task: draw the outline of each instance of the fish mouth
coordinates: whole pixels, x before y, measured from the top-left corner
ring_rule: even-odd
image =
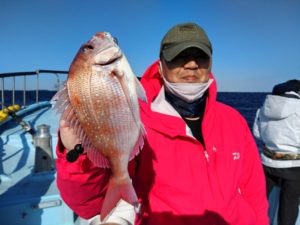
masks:
[[[121,51],[118,47],[114,46],[108,46],[108,47],[97,52],[94,56],[94,65],[102,66],[106,66],[114,63],[118,61],[122,58],[123,55]]]
[[[122,58],[122,55],[119,55],[116,57],[108,59],[110,60],[97,62],[93,65],[100,66],[106,66],[114,63],[118,61]]]

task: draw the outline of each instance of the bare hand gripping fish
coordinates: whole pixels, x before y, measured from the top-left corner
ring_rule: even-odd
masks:
[[[80,48],[71,65],[65,87],[56,94],[53,98],[56,110],[62,113],[62,118],[68,122],[80,139],[89,159],[97,166],[107,168],[111,168],[111,175],[101,212],[101,220],[103,221],[121,198],[134,206],[138,204],[137,196],[133,187],[127,170],[129,161],[138,153],[142,146],[145,134],[144,127],[140,120],[138,98],[146,102],[146,96],[143,88],[134,74],[125,56],[110,34],[105,32],[97,33],[85,44]]]

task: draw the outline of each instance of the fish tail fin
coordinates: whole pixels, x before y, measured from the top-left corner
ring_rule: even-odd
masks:
[[[112,179],[110,179],[105,197],[101,211],[100,218],[102,222],[105,222],[107,218],[110,214],[121,198],[122,199],[126,201],[130,204],[134,206],[138,205],[138,199],[135,191],[133,187],[130,179],[128,178],[126,181],[119,184]]]

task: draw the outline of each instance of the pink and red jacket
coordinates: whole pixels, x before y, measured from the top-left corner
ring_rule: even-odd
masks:
[[[156,62],[148,68],[143,76],[141,82],[147,92],[148,104],[140,101],[140,110],[141,118],[147,132],[145,145],[139,155],[129,163],[129,171],[132,178],[134,187],[142,203],[142,217],[139,223],[145,225],[193,225],[197,224],[238,225],[265,225],[269,224],[267,212],[268,206],[266,195],[265,180],[257,147],[245,119],[233,108],[216,101],[217,89],[215,80],[210,87],[202,124],[202,130],[204,141],[204,146],[194,138],[186,134],[186,124],[180,117],[172,116],[152,111],[150,105],[159,92],[163,83],[158,73],[158,63]],[[57,147],[57,182],[62,198],[78,215],[84,218],[88,218],[99,214],[105,194],[107,184],[110,174],[110,170],[95,167],[85,155],[81,155],[77,161],[73,163],[66,162],[64,147],[59,140]]]

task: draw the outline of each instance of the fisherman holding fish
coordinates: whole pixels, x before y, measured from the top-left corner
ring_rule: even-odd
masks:
[[[211,72],[212,66],[212,45],[204,30],[195,23],[177,24],[169,30],[161,41],[160,58],[147,69],[141,80],[142,88],[137,80],[132,77],[132,72],[124,55],[107,33],[98,33],[80,49],[71,66],[66,88],[57,97],[57,103],[62,113],[57,150],[57,182],[62,198],[78,216],[86,219],[101,218],[104,223],[155,225],[193,225],[197,224],[264,225],[270,224],[267,213],[268,206],[263,171],[256,144],[245,120],[236,110],[217,101],[217,87],[215,78]]]

